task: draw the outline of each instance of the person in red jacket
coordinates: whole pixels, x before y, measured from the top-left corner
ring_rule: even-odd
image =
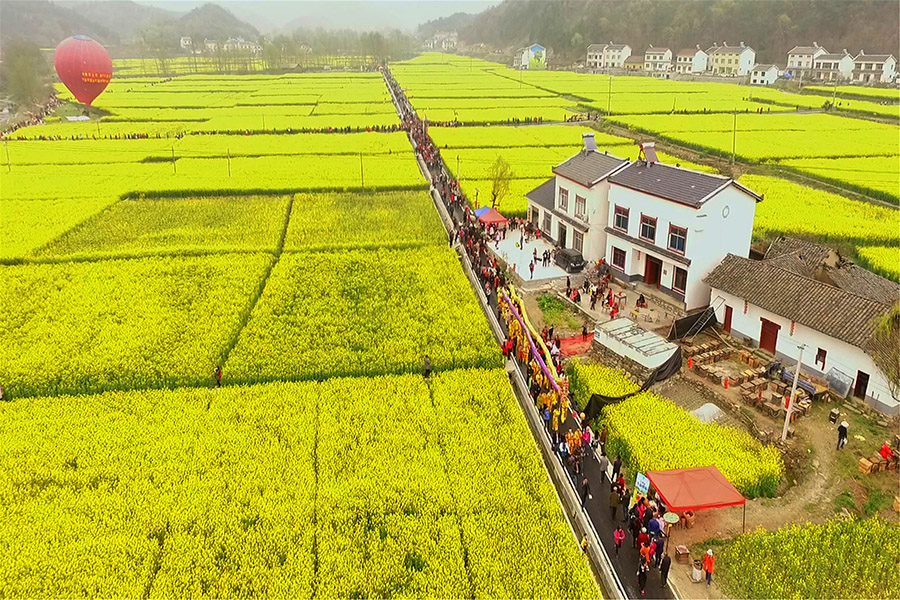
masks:
[[[620,524],[614,531],[614,538],[617,556],[626,536],[626,532]]]
[[[706,554],[703,559],[702,562],[703,569],[706,574],[707,587],[711,585],[712,577],[714,570],[715,560],[716,560],[712,550],[708,549]]]

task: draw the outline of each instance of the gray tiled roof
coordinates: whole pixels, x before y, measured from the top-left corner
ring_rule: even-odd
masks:
[[[713,192],[729,184],[738,185],[734,181],[726,177],[704,173],[658,163],[650,165],[642,161],[636,161],[616,173],[608,180],[612,183],[696,208],[702,205],[703,201]],[[742,186],[738,186],[758,199],[756,195]]]
[[[838,254],[826,246],[794,238],[780,236],[770,246],[766,253],[765,258],[768,263],[806,277],[814,278],[854,294],[880,303],[889,304],[900,298],[900,284],[879,276],[847,260],[840,258]]]
[[[812,46],[796,46],[790,50],[787,54],[807,54],[811,55],[820,49],[824,51],[824,48]]]
[[[851,55],[847,54],[822,54],[814,60],[818,61],[837,61],[841,60],[845,57]]]
[[[586,187],[590,187],[606,177],[627,163],[629,161],[598,151],[582,151],[561,164],[553,168],[553,172]]]
[[[766,71],[774,67],[774,68],[778,69],[777,65],[771,64],[757,64],[753,66],[751,70],[755,71],[760,70]]]
[[[884,62],[889,58],[893,58],[893,55],[877,55],[859,54],[854,60],[858,62]]]
[[[725,45],[723,46],[713,47],[707,50],[707,54],[718,54],[735,53],[740,53],[746,50],[753,50],[748,46],[731,46]]]
[[[603,44],[590,44],[587,49],[588,52],[598,51],[602,51],[603,49],[607,47],[607,45]]]
[[[697,52],[700,52],[701,50],[697,48],[692,48],[690,49],[684,49],[678,52],[677,56],[695,56]]]
[[[611,43],[607,45],[607,49],[610,50],[622,50],[628,45],[626,44],[613,44]]]
[[[886,312],[890,306],[851,293],[834,286],[792,272],[774,265],[767,261],[758,261],[729,254],[704,279],[705,283],[716,289],[729,293],[765,310],[804,325],[829,336],[846,342],[864,350],[871,349],[874,320]]]
[[[551,210],[554,208],[554,203],[555,185],[556,179],[554,177],[549,179],[536,188],[530,191],[525,194],[526,198],[546,209]]]

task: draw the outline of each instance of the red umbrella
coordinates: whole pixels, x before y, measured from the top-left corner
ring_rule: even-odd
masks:
[[[89,37],[81,35],[77,35],[64,40],[55,48],[54,63],[59,78],[79,102],[89,105],[105,90],[112,76],[112,62],[108,53],[100,44]]]

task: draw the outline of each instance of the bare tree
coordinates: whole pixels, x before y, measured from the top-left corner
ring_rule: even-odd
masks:
[[[872,358],[876,365],[886,376],[892,397],[896,400],[900,400],[900,302],[895,302],[886,313],[876,319],[872,345]]]
[[[510,182],[514,175],[510,165],[503,157],[498,155],[491,168],[490,173],[490,177],[492,185],[491,190],[491,207],[496,208],[509,192]]]

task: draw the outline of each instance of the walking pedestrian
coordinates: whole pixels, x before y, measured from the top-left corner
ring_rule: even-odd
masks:
[[[581,504],[582,508],[585,508],[587,499],[592,497],[590,490],[590,485],[589,480],[586,475],[583,476],[581,487]]]
[[[588,538],[587,534],[584,534],[580,544],[582,552],[586,554],[588,550],[589,544]]]
[[[621,472],[621,467],[622,461],[620,455],[617,455],[613,465],[612,480],[616,480]],[[601,434],[601,443],[605,445],[607,431],[605,426]]]
[[[639,587],[641,595],[644,596],[647,579],[647,574],[649,570],[649,567],[642,557],[640,565],[637,572],[638,582]]]
[[[639,552],[642,561],[649,565],[651,560],[652,553],[655,548],[651,548],[651,543],[644,542],[639,545]]]
[[[608,478],[608,472],[609,460],[607,456],[602,453],[599,460],[599,464],[602,475],[601,482],[602,483],[604,478]]]
[[[654,565],[659,568],[663,557],[665,546],[665,534],[661,534],[655,539],[656,546],[654,554],[655,561]]]
[[[214,376],[216,387],[221,387],[222,370],[221,366],[217,365],[214,372]]]
[[[615,521],[617,510],[620,503],[619,495],[619,491],[617,487],[613,486],[612,490],[609,497],[610,515],[611,521]],[[624,536],[624,529],[623,534]]]
[[[702,562],[703,569],[706,575],[706,580],[708,588],[711,585],[712,577],[714,571],[715,561],[715,557],[713,553],[712,549],[708,549],[706,554],[703,559]]]
[[[586,321],[583,325],[582,332],[582,340],[583,342],[587,340],[588,332],[587,323]]]
[[[430,375],[432,367],[431,362],[430,356],[426,355],[424,359],[424,369],[423,376],[427,379]]]
[[[649,550],[650,537],[647,532],[646,528],[640,526],[640,522],[638,520],[638,527],[640,527],[640,532],[636,538],[637,546],[642,548],[643,546],[647,546]],[[649,556],[648,561],[649,563]]]
[[[601,453],[604,456],[606,456],[605,446],[607,441],[608,431],[606,426],[604,425],[601,430],[599,437],[599,441]]]
[[[849,424],[845,421],[842,421],[838,428],[838,436],[837,449],[840,450],[847,443],[848,431]]]
[[[663,558],[660,565],[661,579],[661,584],[664,588],[667,584],[667,580],[669,571],[671,564],[671,560],[670,556],[666,553]]]
[[[626,535],[625,531],[620,524],[614,531],[614,539],[616,551],[617,557]]]

